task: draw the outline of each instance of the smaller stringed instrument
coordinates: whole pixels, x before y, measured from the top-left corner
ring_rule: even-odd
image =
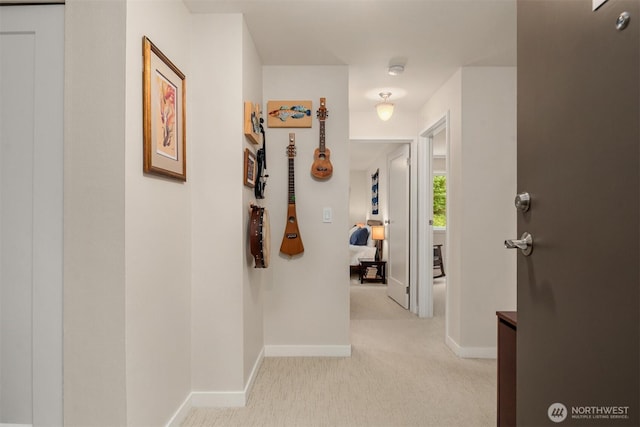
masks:
[[[254,205],[251,206],[250,223],[250,249],[255,261],[255,268],[266,268],[269,266],[270,256],[270,226],[268,212],[266,208]]]
[[[282,243],[279,251],[290,256],[296,255],[304,252],[304,248],[298,227],[296,212],[295,184],[294,165],[294,159],[296,154],[295,143],[295,133],[289,133],[289,144],[287,148],[289,176],[288,187],[288,199],[287,220]]]
[[[314,154],[314,161],[311,168],[311,173],[313,177],[322,180],[332,177],[333,167],[330,161],[330,150],[326,148],[325,139],[325,122],[328,115],[328,111],[326,108],[326,98],[320,98],[320,107],[317,112],[317,117],[320,123],[319,140],[319,148],[316,148]]]

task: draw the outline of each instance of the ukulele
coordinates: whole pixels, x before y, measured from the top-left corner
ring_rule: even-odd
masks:
[[[328,112],[326,108],[326,98],[320,98],[320,107],[317,112],[317,117],[320,123],[319,140],[319,148],[316,148],[314,154],[314,161],[311,168],[311,172],[312,176],[318,179],[323,180],[330,178],[332,175],[333,167],[330,161],[330,150],[325,147],[325,121],[328,116]]]
[[[296,215],[295,194],[294,159],[296,154],[295,143],[295,133],[289,133],[289,144],[287,148],[289,177],[288,190],[288,198],[287,221],[281,246],[280,252],[290,256],[296,255],[304,252],[304,248],[298,227]]]

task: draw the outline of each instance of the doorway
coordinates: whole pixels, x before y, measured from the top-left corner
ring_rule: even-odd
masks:
[[[434,317],[434,249],[435,245],[442,245],[438,248],[445,266],[448,259],[449,247],[448,241],[449,231],[449,207],[450,191],[447,176],[449,168],[449,114],[448,112],[421,133],[419,143],[419,180],[421,189],[419,198],[418,221],[419,256],[418,269],[418,317]],[[434,225],[434,176],[443,176],[445,185],[444,217],[438,218],[438,225]],[[445,297],[444,309],[446,313],[449,300],[449,290],[442,278],[446,277],[446,266],[437,271],[445,275],[437,279],[437,286],[445,285]],[[448,336],[448,322],[446,322],[446,332]]]
[[[408,200],[410,206],[407,223],[409,230],[416,230],[415,220],[417,211],[417,194],[416,159],[415,152],[416,144],[415,140],[350,140],[350,195],[349,208],[350,224],[365,223],[370,219],[375,219],[383,222],[389,219],[389,203],[388,156],[393,152],[404,146],[409,155],[409,181],[407,185],[409,189]],[[415,284],[417,257],[417,244],[416,233],[410,233],[406,241],[405,260],[408,269],[407,278],[409,286],[408,305],[411,312],[417,315],[417,288]],[[378,213],[372,214],[372,174],[379,169],[379,182],[380,200]],[[392,249],[390,240],[387,236],[383,242],[383,257],[386,261]],[[389,223],[385,223],[385,234],[388,236]]]

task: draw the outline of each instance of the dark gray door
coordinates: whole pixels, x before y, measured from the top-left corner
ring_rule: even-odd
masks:
[[[639,138],[639,53],[640,1],[611,0],[593,12],[591,0],[519,0],[518,5],[518,190],[532,193],[531,211],[518,214],[518,235],[528,230],[534,237],[534,249],[530,257],[518,255],[517,417],[519,426],[570,425],[640,426],[639,383],[640,352],[639,233],[640,161]],[[629,26],[621,32],[615,28],[616,19],[625,10],[632,16]]]

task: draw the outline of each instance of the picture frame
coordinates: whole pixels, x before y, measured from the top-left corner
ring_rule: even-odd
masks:
[[[379,212],[379,200],[378,196],[379,174],[379,169],[377,168],[375,173],[371,175],[372,183],[372,207],[371,211],[372,215],[377,215]]]
[[[245,147],[244,158],[244,185],[251,188],[255,187],[257,170],[256,161],[256,155],[249,149]]]
[[[187,177],[186,170],[186,76],[144,35],[143,41],[143,173],[159,175],[186,182]]]
[[[244,133],[247,138],[254,144],[260,144],[262,141],[262,135],[260,129],[260,125],[261,113],[260,104],[253,104],[252,102],[246,101],[244,104]]]
[[[267,101],[267,125],[271,128],[312,128],[312,101],[278,100]]]

